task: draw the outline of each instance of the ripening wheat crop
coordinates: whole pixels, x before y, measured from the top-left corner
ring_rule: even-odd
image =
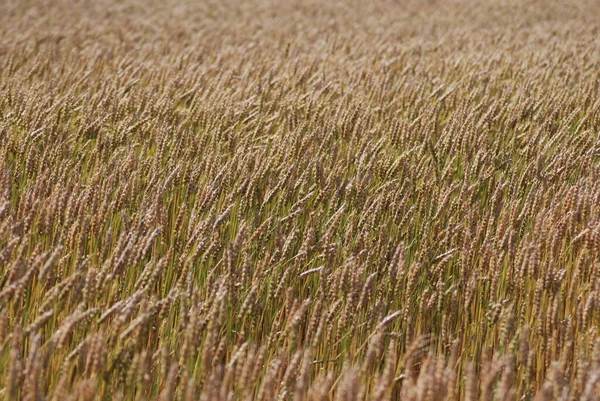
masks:
[[[357,0],[0,0],[0,398],[10,401],[116,400],[293,401],[432,400],[598,400],[600,396],[600,6],[596,0],[431,0],[427,1]]]

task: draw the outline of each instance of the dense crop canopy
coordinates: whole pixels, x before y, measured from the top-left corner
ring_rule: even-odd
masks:
[[[477,1],[123,0],[0,0],[0,394],[7,400],[340,400],[463,400],[597,399],[600,389],[600,11],[596,1],[520,0]]]

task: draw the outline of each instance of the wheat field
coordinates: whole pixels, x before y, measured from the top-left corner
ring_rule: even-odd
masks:
[[[116,400],[291,401],[428,400],[600,400],[600,3],[596,1],[521,0],[369,1],[347,0],[123,0],[0,0],[0,398],[11,401]]]

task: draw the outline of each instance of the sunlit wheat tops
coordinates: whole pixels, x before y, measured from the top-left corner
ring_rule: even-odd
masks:
[[[0,0],[0,369],[0,399],[33,401],[94,400],[312,401],[407,400],[596,400],[600,395],[600,8],[595,1],[335,1],[145,1]]]

